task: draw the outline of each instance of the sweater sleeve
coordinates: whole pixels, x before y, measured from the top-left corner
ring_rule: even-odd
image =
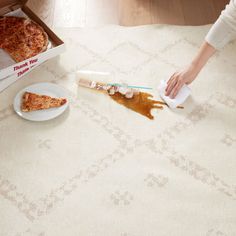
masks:
[[[208,43],[216,49],[219,50],[225,46],[225,45],[231,41],[236,38],[236,0],[231,0],[230,2],[222,12],[220,16],[208,33],[205,39]]]

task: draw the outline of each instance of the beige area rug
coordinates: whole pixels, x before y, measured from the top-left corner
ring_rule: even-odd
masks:
[[[57,31],[67,43],[67,52],[61,56],[42,65],[0,94],[0,236],[152,236],[236,236],[236,72],[235,43],[231,43],[221,53],[214,56],[192,86],[192,96],[185,104],[185,109],[174,112],[166,108],[162,111],[152,111],[156,119],[152,121],[117,104],[107,97],[84,89],[78,89],[72,78],[71,74],[79,69],[105,71],[111,72],[110,82],[125,82],[130,84],[157,87],[161,79],[167,79],[177,68],[189,63],[210,27],[188,27],[158,26],[154,25],[134,28],[124,28],[116,26],[110,26],[94,29],[62,29]],[[13,112],[12,105],[13,98],[18,91],[28,85],[42,81],[51,81],[69,88],[71,101],[70,109],[57,119],[42,123],[30,122],[22,119]],[[154,89],[155,97],[159,98],[157,93]]]

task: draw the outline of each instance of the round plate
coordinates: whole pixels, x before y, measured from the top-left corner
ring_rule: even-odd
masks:
[[[58,116],[64,112],[67,108],[69,104],[68,98],[67,97],[68,93],[67,90],[60,86],[52,83],[38,83],[32,85],[25,88],[19,92],[17,94],[14,100],[14,104],[13,104],[15,112],[20,116],[25,119],[33,121],[44,121],[52,119]],[[57,98],[66,98],[67,102],[62,106],[57,108],[53,108],[42,110],[29,112],[25,112],[21,111],[21,107],[22,97],[25,91],[35,93],[41,95],[46,95]]]

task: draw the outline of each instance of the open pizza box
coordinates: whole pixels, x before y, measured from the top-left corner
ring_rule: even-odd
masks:
[[[29,72],[34,68],[47,60],[56,56],[60,54],[65,50],[65,46],[63,41],[40,19],[35,13],[26,6],[27,0],[0,0],[0,16],[16,16],[29,18],[40,25],[44,29],[48,36],[49,40],[49,44],[47,50],[33,57],[18,63],[15,62],[4,50],[0,49],[0,92],[16,81],[24,75]]]

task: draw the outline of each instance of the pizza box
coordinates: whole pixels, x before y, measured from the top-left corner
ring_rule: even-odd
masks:
[[[16,73],[9,76],[1,80],[0,81],[0,92],[1,92],[15,82],[24,75],[25,75],[31,71],[33,67],[38,66],[36,65],[40,65],[40,63],[36,64],[23,68],[25,69],[20,70]]]
[[[29,72],[34,68],[47,60],[56,56],[64,52],[65,48],[64,42],[38,17],[35,13],[26,6],[27,0],[0,0],[0,16],[8,15],[15,16],[24,16],[29,18],[37,23],[44,29],[48,36],[49,40],[49,46],[46,51],[35,56],[18,63],[14,62],[7,53],[0,49],[0,92],[2,91],[14,82]]]

